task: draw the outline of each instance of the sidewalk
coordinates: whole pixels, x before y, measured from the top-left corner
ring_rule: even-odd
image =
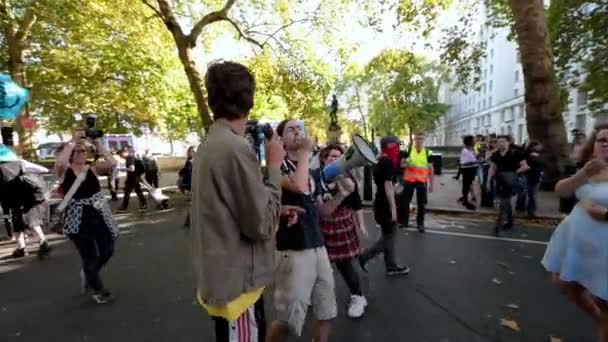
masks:
[[[459,214],[495,215],[497,210],[489,208],[479,208],[475,211],[468,210],[457,202],[461,195],[461,180],[457,180],[453,179],[456,173],[449,170],[441,175],[435,177],[434,186],[435,184],[434,192],[429,195],[429,202],[427,208],[430,212],[452,213]],[[539,219],[561,219],[566,216],[559,212],[559,198],[554,192],[540,191],[538,197],[538,208],[537,215]],[[368,206],[372,205],[372,201],[365,201],[364,204]],[[415,199],[415,195],[412,204],[414,207]],[[478,203],[480,196],[478,196]]]

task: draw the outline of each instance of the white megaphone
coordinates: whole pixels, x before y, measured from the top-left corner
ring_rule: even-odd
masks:
[[[359,135],[353,136],[352,145],[339,159],[322,169],[321,174],[322,181],[327,184],[334,182],[336,178],[345,172],[355,168],[369,164],[377,164],[377,159],[372,149],[367,141]]]

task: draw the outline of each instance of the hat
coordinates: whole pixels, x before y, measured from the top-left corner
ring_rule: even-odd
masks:
[[[381,147],[382,151],[383,150],[388,147],[388,145],[393,143],[395,144],[399,144],[400,141],[398,137],[394,136],[387,136],[383,138],[382,138],[380,143]]]

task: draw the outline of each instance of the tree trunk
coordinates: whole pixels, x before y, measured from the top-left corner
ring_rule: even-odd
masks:
[[[203,77],[197,67],[193,50],[185,36],[181,37],[175,34],[172,36],[174,36],[178,50],[178,55],[186,73],[190,88],[194,96],[197,107],[201,120],[204,132],[207,132],[213,121],[210,115],[206,100],[205,94],[203,88]]]
[[[518,41],[521,55],[525,87],[526,119],[529,138],[543,142],[546,165],[545,170],[546,181],[552,184],[561,178],[563,171],[563,165],[567,158],[567,148],[566,134],[561,109],[558,85],[554,73],[553,54],[550,42],[545,11],[542,0],[509,0],[514,19],[514,26]]]

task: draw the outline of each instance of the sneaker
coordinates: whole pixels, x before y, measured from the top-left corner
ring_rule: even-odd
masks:
[[[357,318],[361,317],[364,313],[368,303],[365,297],[364,296],[356,295],[351,295],[350,301],[348,309],[347,314],[350,318]]]
[[[27,250],[26,252],[25,248],[18,248],[13,251],[12,256],[14,258],[18,258],[25,257],[27,254]]]
[[[105,304],[111,302],[113,299],[112,295],[106,290],[101,290],[101,291],[94,293],[92,296],[93,301],[98,304]]]
[[[423,225],[418,225],[418,232],[423,233],[425,232],[425,226]]]
[[[49,254],[51,249],[46,240],[40,243],[38,252],[37,253],[38,257],[41,258],[42,258]]]
[[[472,211],[476,210],[476,206],[472,204],[469,202],[465,203],[464,204],[465,208]]]
[[[386,275],[390,276],[405,275],[409,274],[410,270],[410,268],[406,266],[400,266],[398,265],[387,269],[386,271]]]
[[[361,255],[358,258],[359,264],[362,270],[367,273],[368,272],[367,268],[367,264],[368,260]]]

